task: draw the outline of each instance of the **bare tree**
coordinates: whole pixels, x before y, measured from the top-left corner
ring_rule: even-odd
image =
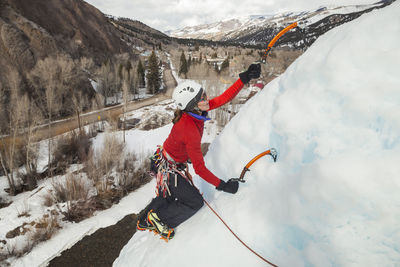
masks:
[[[9,76],[10,90],[10,98],[8,110],[8,138],[2,138],[2,151],[0,152],[0,156],[1,164],[8,180],[9,185],[10,189],[9,193],[12,195],[16,195],[16,190],[15,171],[17,167],[17,161],[16,156],[18,148],[21,142],[18,136],[20,128],[22,123],[24,104],[20,97],[19,90],[20,85],[21,81],[19,73],[16,71],[12,71]]]
[[[7,166],[5,159],[5,153],[7,150],[5,141],[7,130],[6,131],[8,118],[7,118],[6,114],[7,108],[6,110],[5,104],[6,100],[5,99],[6,91],[4,87],[0,83],[0,113],[0,117],[2,124],[0,127],[0,163],[4,173],[6,176],[9,183],[10,189],[14,190],[12,192],[16,191],[15,190],[15,189],[12,182],[8,172]]]
[[[37,183],[37,179],[36,175],[37,171],[38,147],[38,144],[35,143],[35,132],[36,128],[40,123],[42,121],[42,117],[39,109],[32,100],[31,102],[29,98],[26,94],[21,98],[22,104],[25,108],[22,110],[23,116],[24,134],[25,138],[23,139],[25,148],[25,160],[26,178],[24,182],[27,186],[27,190],[31,190],[36,187]]]
[[[98,192],[103,192],[107,191],[110,185],[108,181],[109,176],[112,170],[117,164],[121,159],[124,149],[123,143],[114,135],[106,134],[104,139],[103,148],[90,159],[86,164],[92,165],[92,167],[87,169],[89,170],[88,174],[89,178],[93,179],[96,188]]]
[[[46,90],[46,102],[48,113],[48,119],[49,117],[48,126],[48,168],[50,176],[51,176],[51,164],[52,144],[52,116],[53,112],[55,112],[56,107],[55,103],[57,103],[57,96],[56,91],[55,93],[56,88],[52,86],[49,86]]]
[[[122,126],[123,128],[123,140],[124,144],[126,142],[125,138],[126,120],[126,107],[128,103],[130,94],[128,86],[128,81],[125,79],[123,83],[122,92],[123,90],[123,110],[122,114],[123,122]]]
[[[76,109],[80,110],[82,102],[77,94],[74,90],[78,87],[79,81],[85,76],[83,69],[92,67],[91,66],[90,60],[86,60],[74,62],[68,55],[58,55],[45,58],[44,60],[40,60],[29,74],[28,77],[31,82],[38,90],[38,94],[44,101],[44,108],[43,112],[48,119],[48,167],[51,176],[51,165],[52,143],[53,134],[52,129],[53,117],[59,115],[60,110],[65,111],[71,111],[71,104],[76,114]],[[74,101],[74,93],[75,95],[75,104]]]
[[[132,97],[131,93],[135,91],[131,88],[136,85],[135,76],[136,78],[135,72],[130,71],[128,67],[123,73],[122,95],[123,97],[122,101],[123,107],[123,115],[122,113],[123,119],[123,139],[125,144],[125,138],[126,120],[126,116],[127,106]]]
[[[216,76],[214,71],[211,71],[211,66],[204,62],[203,63],[197,64],[192,65],[187,75],[189,79],[203,80],[214,79],[215,77]],[[210,76],[211,74],[211,78]]]
[[[0,135],[5,133],[2,132],[7,128],[7,122],[8,120],[6,111],[6,107],[5,103],[7,103],[8,102],[6,98],[6,89],[4,85],[3,85],[0,80]]]
[[[136,70],[137,68],[135,64],[129,63],[131,70],[130,68],[129,72],[127,68],[128,78],[128,88],[130,95],[129,101],[135,98],[135,96],[137,93],[137,88],[139,88],[139,78],[138,74]]]
[[[78,123],[79,131],[81,134],[82,132],[82,126],[81,119],[81,115],[83,111],[84,106],[86,106],[88,101],[86,96],[80,91],[75,90],[72,94],[72,102],[75,115],[76,113]]]
[[[107,104],[107,99],[112,96],[115,92],[115,72],[113,67],[111,61],[108,61],[102,65],[99,71],[99,78],[100,82],[99,89],[100,93],[104,96],[104,106],[108,105]]]

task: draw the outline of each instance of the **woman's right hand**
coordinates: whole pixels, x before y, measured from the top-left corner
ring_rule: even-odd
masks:
[[[200,101],[198,104],[198,108],[203,111],[208,111],[210,109],[209,102],[210,101],[206,100],[204,101]]]
[[[239,184],[237,180],[238,179],[231,179],[226,182],[222,180],[221,179],[220,185],[215,189],[222,191],[234,194],[238,191]]]
[[[244,84],[248,83],[251,79],[256,79],[260,77],[261,71],[261,67],[260,63],[254,63],[249,66],[248,70],[239,74],[240,79],[241,79]]]

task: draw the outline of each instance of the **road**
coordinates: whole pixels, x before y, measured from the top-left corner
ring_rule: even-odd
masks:
[[[127,104],[126,109],[126,113],[147,106],[153,105],[157,103],[171,98],[173,90],[176,87],[177,83],[168,64],[164,69],[163,81],[165,85],[165,89],[163,93],[160,93],[146,99],[133,101]],[[81,126],[88,125],[100,121],[119,118],[123,111],[123,105],[121,104],[115,106],[109,107],[83,114],[80,115]],[[51,130],[50,135],[53,137],[79,128],[78,118],[76,116],[53,122],[51,125]],[[35,141],[40,141],[49,137],[49,129],[48,124],[37,127],[35,134]],[[6,144],[9,141],[7,137],[2,139]]]
[[[146,106],[154,105],[154,104],[171,98],[173,90],[176,86],[176,81],[172,74],[171,68],[170,70],[169,68],[164,70],[164,76],[165,92],[157,94],[149,98],[142,100],[137,101],[133,101],[127,104],[126,109],[126,113]],[[123,105],[119,104],[119,105],[88,113],[81,115],[80,119],[81,119],[82,126],[86,125],[102,120],[106,120],[112,118],[118,118],[122,114],[123,110]],[[53,136],[61,134],[78,128],[78,121],[76,116],[63,121],[52,123],[52,134]],[[47,138],[48,132],[48,127],[44,127],[39,131],[44,131]],[[38,133],[39,137],[44,133]]]

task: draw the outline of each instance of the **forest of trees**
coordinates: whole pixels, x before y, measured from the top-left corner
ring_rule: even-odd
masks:
[[[179,76],[183,77],[184,78],[188,78],[188,76],[192,69],[194,72],[199,71],[198,68],[201,64],[207,63],[207,66],[204,68],[208,68],[212,67],[215,71],[216,74],[220,74],[225,71],[229,70],[229,58],[227,55],[226,57],[222,63],[222,64],[215,63],[203,62],[203,54],[200,52],[197,57],[193,57],[189,52],[188,58],[187,60],[184,51],[182,51],[180,56],[179,65],[179,73],[178,71]],[[218,57],[217,52],[213,52],[212,56],[211,54],[211,59],[217,59]],[[196,50],[198,48],[195,48],[195,52]],[[190,68],[193,67],[195,68]]]
[[[11,72],[8,86],[0,85],[0,175],[5,175],[9,183],[9,195],[14,195],[23,190],[31,190],[36,187],[40,175],[37,170],[38,152],[37,138],[35,136],[35,128],[46,126],[48,131],[47,142],[48,162],[46,175],[52,175],[55,170],[53,155],[54,150],[52,136],[53,135],[52,122],[61,118],[70,117],[75,117],[79,125],[79,133],[83,125],[80,119],[82,113],[89,110],[96,110],[109,104],[110,99],[115,99],[114,103],[126,103],[138,97],[140,88],[147,88],[147,93],[154,94],[160,90],[162,73],[159,60],[154,50],[147,61],[147,68],[143,65],[141,60],[133,59],[126,55],[121,55],[109,59],[99,66],[95,66],[92,60],[85,58],[74,60],[66,55],[50,56],[37,62],[36,66],[28,73],[27,77],[22,77],[18,71]],[[96,81],[93,89],[90,80]],[[25,169],[23,173],[19,171],[21,167]],[[30,88],[24,91],[23,88]]]

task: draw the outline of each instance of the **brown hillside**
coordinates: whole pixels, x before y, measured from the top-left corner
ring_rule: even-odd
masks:
[[[1,18],[23,31],[27,38],[30,42],[35,56],[41,57],[43,54],[47,55],[49,50],[52,51],[57,50],[55,46],[65,51],[74,58],[83,56],[92,57],[98,62],[114,54],[127,52],[128,48],[125,43],[121,41],[117,33],[104,15],[99,10],[87,3],[81,0],[7,0],[9,7],[4,10],[1,14]],[[44,42],[45,47],[41,46]]]
[[[28,78],[40,60],[52,58],[61,59],[65,62],[72,62],[72,69],[79,69],[78,62],[83,57],[91,59],[98,65],[118,54],[130,52],[128,45],[120,39],[121,34],[109,21],[107,17],[94,7],[82,0],[0,0],[0,110],[3,116],[8,107],[10,92],[17,87],[21,94],[27,92],[40,107],[45,88],[43,82],[50,77],[40,77],[50,75],[50,71],[45,71],[41,74],[37,74],[33,80]],[[76,70],[74,78],[64,78],[64,82],[58,82],[56,86],[66,88],[61,90],[69,90],[80,91],[92,98],[94,91],[88,79],[89,73],[84,70]],[[51,79],[56,80],[55,75],[62,75],[63,69],[60,62],[54,62],[60,66],[55,65],[46,67],[55,70]],[[69,114],[65,110],[69,109],[67,100],[64,96],[62,102],[62,113]],[[0,116],[1,121],[7,120]],[[68,80],[68,85],[64,84]]]

